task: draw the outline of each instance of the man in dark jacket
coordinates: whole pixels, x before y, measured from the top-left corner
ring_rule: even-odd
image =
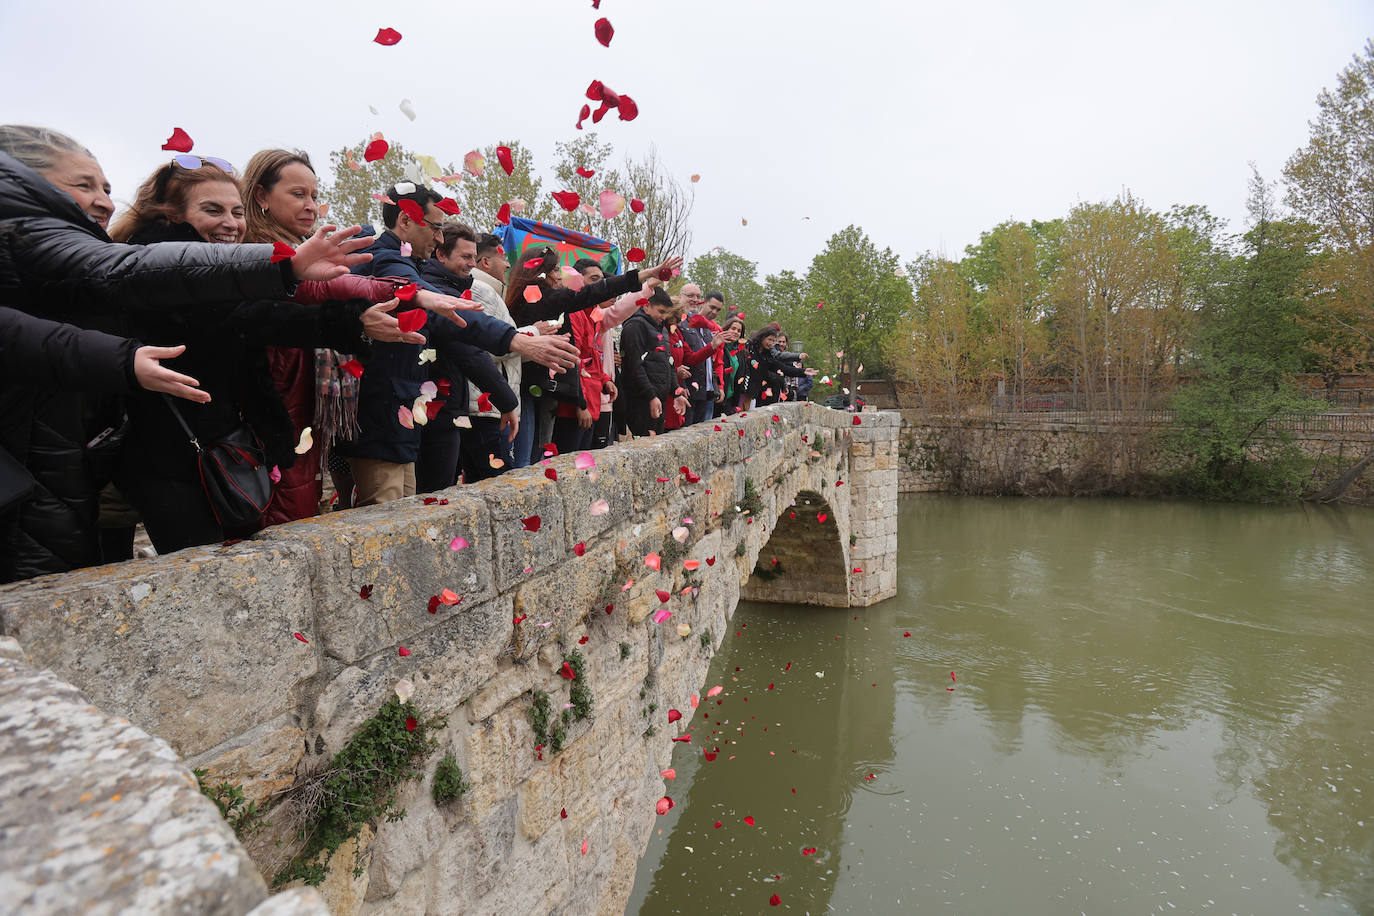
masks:
[[[576,366],[577,349],[557,338],[517,335],[514,328],[478,310],[463,312],[461,328],[431,313],[421,331],[427,338],[426,344],[383,343],[375,345],[360,382],[358,412],[359,436],[351,442],[341,443],[337,451],[348,458],[358,492],[357,506],[368,505],[416,493],[415,463],[419,456],[422,428],[427,419],[414,423],[415,411],[440,410],[417,403],[430,372],[420,358],[424,350],[453,351],[455,363],[466,361],[470,355],[458,355],[456,345],[466,343],[491,353],[520,352],[524,358],[564,370]],[[421,277],[420,269],[441,239],[443,214],[436,205],[442,198],[430,188],[405,183],[388,189],[382,212],[385,229],[368,250],[373,260],[356,268],[355,272],[375,276],[399,277],[428,289],[436,288]],[[461,394],[467,379],[451,379],[447,394],[430,396],[429,402]],[[411,411],[409,427],[403,411]]]
[[[676,378],[668,338],[663,323],[674,307],[671,299],[664,290],[656,288],[644,306],[624,322],[621,337],[621,396],[625,402],[625,414],[627,425],[633,435],[642,436],[664,432],[664,405],[673,392]]]

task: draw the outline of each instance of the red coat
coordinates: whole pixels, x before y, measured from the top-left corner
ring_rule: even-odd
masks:
[[[601,395],[607,376],[602,365],[603,355],[599,340],[601,329],[598,322],[592,318],[589,311],[577,311],[567,315],[574,339],[579,350],[579,368],[586,407],[595,421],[601,415]],[[576,419],[578,406],[570,402],[558,401],[555,416]]]

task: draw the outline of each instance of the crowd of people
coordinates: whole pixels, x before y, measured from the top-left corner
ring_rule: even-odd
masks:
[[[446,216],[437,191],[408,181],[385,189],[380,227],[322,226],[317,174],[305,153],[278,149],[259,151],[241,170],[219,158],[179,153],[157,167],[118,216],[101,166],[89,151],[63,133],[7,124],[0,135],[0,582],[131,558],[139,523],[158,553],[248,536],[259,528],[319,514],[327,477],[336,511],[482,480],[558,453],[605,447],[623,437],[657,435],[760,405],[807,398],[813,374],[775,323],[747,331],[743,314],[729,314],[724,294],[681,282],[682,257],[614,276],[590,258],[563,265],[551,246],[507,253],[499,238]],[[224,510],[207,479],[204,448],[234,442],[231,454],[270,479],[270,495],[247,517]]]

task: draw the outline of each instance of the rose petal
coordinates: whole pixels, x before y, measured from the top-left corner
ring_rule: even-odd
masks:
[[[601,217],[607,221],[618,217],[626,205],[626,198],[610,190],[601,191],[598,202]]]
[[[296,455],[303,455],[310,451],[313,446],[312,428],[308,426],[302,429],[298,443],[293,450]]]
[[[511,217],[511,203],[504,203],[499,209],[497,215],[497,220],[500,225],[509,225]]]
[[[558,477],[556,469],[552,468],[546,468],[544,472],[545,477],[553,481],[557,481]]]
[[[469,542],[462,536],[456,536],[451,541],[448,548],[452,551],[456,551],[461,550],[469,546]]]
[[[667,714],[669,724],[679,721],[682,717],[681,712],[675,709],[670,709]]]
[[[478,150],[473,150],[464,155],[464,168],[470,173],[477,177],[481,177],[483,173],[485,165],[485,156]]]
[[[389,150],[389,144],[383,139],[377,139],[370,142],[365,149],[363,158],[365,162],[373,162],[383,159],[387,154]]]
[[[598,42],[608,48],[614,35],[614,28],[606,17],[602,17],[594,22],[594,34]]]
[[[527,303],[533,304],[538,302],[543,298],[542,290],[538,285],[530,284],[525,287],[523,291],[523,297]]]
[[[162,146],[161,150],[174,151],[180,153],[188,153],[193,147],[194,143],[191,137],[180,127],[174,127],[172,134]]]
[[[309,640],[299,632],[294,632],[292,635],[298,640],[303,643],[309,644]]]
[[[661,603],[667,604],[671,597],[671,593],[662,589],[654,591]]]
[[[296,253],[294,248],[284,243],[278,241],[273,243],[273,252],[269,259],[270,263],[277,263],[292,258]]]
[[[653,615],[654,623],[661,624],[671,618],[672,612],[665,608],[661,608]]]
[[[534,515],[522,519],[522,524],[525,530],[532,532],[536,532],[540,530],[542,522],[539,515]]]
[[[451,198],[445,197],[435,203],[436,208],[442,212],[451,216],[460,216],[461,210],[457,202]]]
[[[513,174],[514,166],[512,152],[509,147],[503,146],[497,146],[496,153],[498,163],[508,176]]]
[[[746,816],[743,820],[746,825],[753,826],[755,825],[755,819],[751,816]]]
[[[406,730],[412,732],[418,727],[418,721],[413,717],[407,717],[405,724]]]
[[[551,194],[560,207],[569,212],[576,211],[580,203],[580,197],[576,192],[566,191],[556,191]]]
[[[674,803],[671,798],[664,796],[656,804],[656,810],[658,815],[664,815],[674,807]]]
[[[718,696],[723,690],[723,686],[717,685],[709,689],[706,695],[709,699]]]
[[[384,46],[392,46],[398,43],[402,37],[401,33],[391,28],[380,28],[373,40],[374,42]]]
[[[586,546],[584,542],[579,542],[574,545],[574,552],[576,556],[580,557],[586,554]]]
[[[594,458],[590,453],[585,451],[578,454],[575,459],[575,468],[579,470],[586,470],[595,466],[596,463]]]
[[[412,409],[403,405],[398,408],[398,419],[401,425],[407,429],[414,429],[414,415]]]
[[[661,570],[661,557],[656,553],[651,552],[644,557],[644,564],[650,569],[657,571]]]
[[[592,502],[589,511],[592,516],[600,516],[606,514],[609,510],[609,506],[606,500],[599,499]]]
[[[674,780],[676,777],[676,771],[672,768],[668,768],[663,770],[662,770],[660,775],[664,778],[670,780]]]
[[[401,657],[406,657],[410,655],[411,651],[404,647],[398,647],[398,655]]]
[[[637,247],[633,247],[625,253],[625,260],[630,263],[639,263],[646,259],[646,252],[641,248]]]

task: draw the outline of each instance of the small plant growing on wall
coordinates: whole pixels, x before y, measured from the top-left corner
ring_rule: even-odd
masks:
[[[243,840],[260,830],[263,825],[263,816],[254,802],[247,801],[241,786],[224,782],[211,786],[204,781],[208,771],[196,768],[193,772],[196,778],[200,791],[216,805],[222,818],[229,824],[238,838]]]
[[[549,727],[551,716],[551,705],[549,695],[541,690],[533,690],[532,695],[532,703],[529,713],[536,744],[547,744],[549,736]]]
[[[301,850],[274,879],[275,886],[299,879],[316,886],[326,877],[328,860],[339,847],[359,833],[363,825],[381,819],[398,820],[405,812],[394,805],[400,783],[423,776],[422,760],[435,744],[429,732],[444,726],[443,719],[424,720],[415,704],[392,697],[374,716],[364,721],[345,747],[331,761],[327,768],[293,786],[289,795],[304,843]]]
[[[743,493],[739,503],[740,513],[757,516],[763,508],[762,500],[751,478],[746,477],[744,482]]]
[[[631,653],[631,645],[627,642],[620,642],[619,645],[620,658],[622,661],[628,659]]]
[[[453,753],[449,752],[438,764],[433,781],[432,794],[436,805],[442,805],[457,800],[472,787],[465,781],[464,775]]]
[[[783,575],[783,565],[775,559],[766,567],[761,561],[757,563],[753,571],[753,575],[762,581],[767,582],[773,581]]]
[[[591,714],[594,700],[592,692],[588,686],[585,673],[586,663],[584,658],[579,651],[574,650],[565,657],[565,671],[571,669],[574,674],[570,691],[570,700],[573,714],[578,721],[586,720]]]

